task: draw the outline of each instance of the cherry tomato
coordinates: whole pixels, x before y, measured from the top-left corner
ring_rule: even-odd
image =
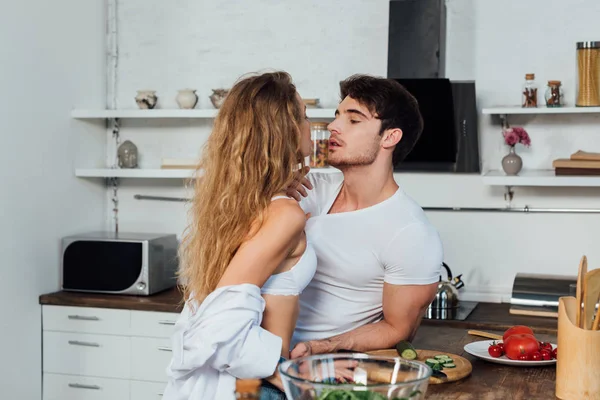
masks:
[[[506,330],[503,336],[503,340],[506,344],[506,339],[510,336],[516,334],[529,334],[533,336],[534,336],[534,332],[529,327],[521,325],[516,325]]]
[[[500,342],[498,343],[497,344],[497,345],[501,350],[504,355],[504,343]]]
[[[547,342],[539,342],[540,348],[540,350],[545,349],[550,351],[550,353],[553,349],[551,344]]]
[[[544,358],[542,358],[542,354],[539,352],[535,352],[531,354],[531,360],[534,361],[540,361]]]
[[[555,348],[552,352],[552,357],[555,359],[557,359],[557,349],[559,348]]]
[[[521,354],[518,356],[518,360],[523,361],[529,361],[531,360],[531,356],[528,354]]]
[[[542,360],[550,360],[553,358],[552,353],[553,352],[547,349],[542,349],[541,348],[540,353],[542,357]]]
[[[508,337],[504,344],[504,348],[506,356],[510,359],[515,360],[520,359],[519,357],[523,355],[529,357],[533,353],[539,351],[539,344],[537,340],[534,336],[527,334],[515,334]]]
[[[501,357],[503,354],[502,350],[497,344],[493,344],[489,346],[488,351],[489,355],[495,358]]]

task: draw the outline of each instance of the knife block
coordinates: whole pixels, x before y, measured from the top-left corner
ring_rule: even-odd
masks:
[[[576,326],[577,301],[575,297],[560,297],[559,301],[558,318],[558,327],[556,379],[556,386],[555,393],[558,398],[564,400],[575,400],[600,399],[600,331],[585,330]]]

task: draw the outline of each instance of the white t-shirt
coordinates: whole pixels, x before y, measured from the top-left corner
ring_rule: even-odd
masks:
[[[300,312],[292,344],[303,341],[324,339],[382,319],[382,299],[384,282],[397,285],[417,285],[438,282],[443,260],[443,248],[438,232],[428,220],[420,206],[400,189],[392,196],[379,204],[357,211],[327,214],[342,187],[343,173],[328,174],[311,172],[308,177],[314,188],[300,203],[304,211],[313,213],[306,226],[307,237],[317,253],[317,271],[312,281],[300,296]]]

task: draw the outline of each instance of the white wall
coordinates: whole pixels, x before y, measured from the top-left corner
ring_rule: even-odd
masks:
[[[265,0],[250,2],[182,1],[176,6],[153,0],[128,0],[118,2],[118,43],[120,56],[117,69],[118,84],[113,94],[119,108],[136,108],[133,98],[137,89],[156,89],[160,98],[158,107],[175,108],[176,89],[188,87],[197,89],[200,96],[199,108],[211,107],[208,97],[212,88],[227,87],[242,73],[268,68],[280,68],[291,72],[303,97],[320,97],[326,107],[336,103],[339,80],[358,72],[385,75],[387,59],[388,0],[331,2],[312,0],[281,2]],[[567,98],[572,105],[574,97],[575,67],[575,42],[579,40],[598,40],[597,22],[600,17],[600,4],[595,0],[564,1],[560,0],[448,0],[448,78],[477,80],[478,107],[519,103],[521,86],[525,73],[533,72],[541,86],[549,79],[563,80]],[[581,215],[430,212],[430,217],[442,234],[446,252],[446,260],[456,273],[463,273],[466,281],[465,297],[498,301],[509,298],[514,275],[518,272],[539,272],[575,275],[580,255],[587,253],[592,269],[600,259],[596,238],[600,237],[600,215]],[[534,142],[530,149],[517,148],[527,169],[550,169],[552,158],[565,157],[579,149],[600,152],[599,117],[591,115],[512,117],[511,124],[526,124]],[[161,157],[197,157],[202,143],[210,132],[210,123],[195,121],[123,121],[122,140],[131,139],[140,149],[142,167],[159,168]],[[124,181],[120,194],[120,225],[123,230],[165,231],[180,234],[185,225],[184,205],[180,204],[133,200],[133,194],[187,196],[179,181],[138,181]],[[403,174],[398,181],[424,206],[504,207],[503,188],[485,186],[478,175]],[[600,207],[600,190],[587,188],[517,188],[513,205],[541,207]],[[489,116],[481,116],[481,135],[484,169],[499,169],[501,157],[508,151],[502,144],[499,126],[491,123]]]
[[[51,2],[41,1],[22,1],[6,3],[0,17],[0,40],[2,51],[0,82],[2,119],[0,157],[0,253],[2,257],[0,268],[0,386],[2,399],[36,400],[41,398],[41,309],[37,299],[40,294],[59,290],[59,237],[85,230],[103,228],[105,221],[105,191],[102,185],[79,180],[74,177],[74,166],[79,160],[91,157],[102,157],[105,150],[104,126],[87,125],[70,119],[69,112],[75,106],[101,107],[105,106],[104,4],[99,1],[56,0]]]

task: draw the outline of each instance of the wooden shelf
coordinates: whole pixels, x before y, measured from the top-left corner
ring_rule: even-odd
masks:
[[[516,176],[508,176],[503,171],[493,170],[482,175],[483,183],[487,185],[498,186],[522,186],[555,187],[600,187],[600,176],[555,176],[554,170],[523,170]]]
[[[482,114],[494,115],[523,114],[577,114],[600,113],[600,107],[566,107],[550,108],[546,107],[530,108],[524,108],[517,106],[509,106],[505,107],[498,107],[484,108],[481,110]]]
[[[154,179],[184,179],[191,178],[194,172],[192,169],[116,169],[107,168],[103,169],[76,169],[74,174],[78,177],[85,178],[131,178]],[[340,171],[335,168],[327,168],[319,169],[315,168],[310,172],[317,172],[334,173]]]
[[[75,109],[71,111],[71,117],[75,119],[106,119],[111,118],[134,119],[156,119],[160,118],[165,119],[211,119],[216,117],[218,109],[193,109],[189,110],[179,109],[156,109],[152,110],[130,109],[107,110],[97,109]],[[315,108],[307,108],[307,114],[309,118],[333,119],[335,116],[335,109]]]

